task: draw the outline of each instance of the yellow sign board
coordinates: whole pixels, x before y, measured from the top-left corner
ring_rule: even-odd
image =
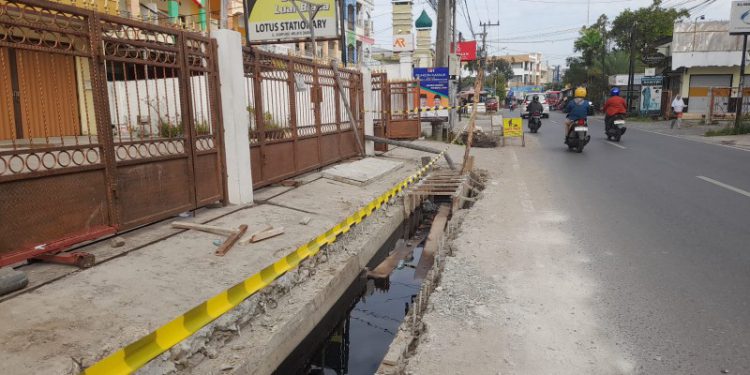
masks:
[[[521,118],[507,118],[503,120],[503,137],[523,137],[523,123]]]
[[[294,2],[289,0],[247,0],[248,9],[247,36],[250,44],[276,42],[274,43],[285,43],[308,40],[310,36],[309,26],[314,27],[317,40],[337,40],[339,36],[339,24],[336,0],[315,0],[308,2],[298,1]],[[300,10],[309,21],[310,11],[316,14],[312,22],[305,22],[299,15]]]

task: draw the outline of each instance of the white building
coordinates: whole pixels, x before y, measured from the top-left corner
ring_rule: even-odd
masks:
[[[490,60],[499,59],[509,62],[514,72],[514,76],[509,82],[509,87],[516,87],[534,85],[541,85],[550,82],[548,73],[549,68],[542,58],[542,54],[537,52],[533,52],[526,54],[498,56],[490,57]]]

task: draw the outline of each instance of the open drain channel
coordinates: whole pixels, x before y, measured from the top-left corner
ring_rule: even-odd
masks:
[[[308,337],[301,343],[276,371],[275,374],[372,374],[376,372],[409,309],[413,299],[419,291],[421,281],[418,276],[417,266],[420,261],[423,249],[423,241],[430,227],[423,226],[413,231],[414,235],[407,241],[402,240],[405,229],[395,232],[374,258],[368,263],[368,269],[374,269],[394,250],[410,243],[412,255],[398,264],[388,278],[372,278],[363,273],[347,290]]]
[[[368,271],[355,280],[318,325],[294,350],[275,371],[277,375],[300,374],[374,374],[380,366],[421,288],[423,280],[432,267],[439,237],[441,237],[450,213],[473,201],[470,186],[467,179],[453,174],[433,174],[408,192],[404,198],[405,208],[408,218],[368,263]]]

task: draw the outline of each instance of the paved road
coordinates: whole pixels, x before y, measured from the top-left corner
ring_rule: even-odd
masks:
[[[626,349],[635,356],[639,374],[714,374],[728,368],[733,374],[750,374],[750,194],[750,152],[635,130],[627,132],[618,145],[606,141],[601,120],[591,120],[592,139],[582,154],[567,152],[562,140],[562,114],[553,111],[550,120],[545,120],[539,134],[526,134],[538,138],[540,145],[534,152],[520,153],[528,165],[537,165],[546,171],[562,207],[571,215],[573,224],[570,229],[577,232],[585,251],[592,257],[591,271],[597,276],[605,293],[595,297],[604,319],[625,340]]]

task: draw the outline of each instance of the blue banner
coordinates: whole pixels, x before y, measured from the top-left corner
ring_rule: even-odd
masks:
[[[436,67],[432,68],[414,68],[414,78],[420,80],[420,107],[449,106],[449,71],[448,67]]]

